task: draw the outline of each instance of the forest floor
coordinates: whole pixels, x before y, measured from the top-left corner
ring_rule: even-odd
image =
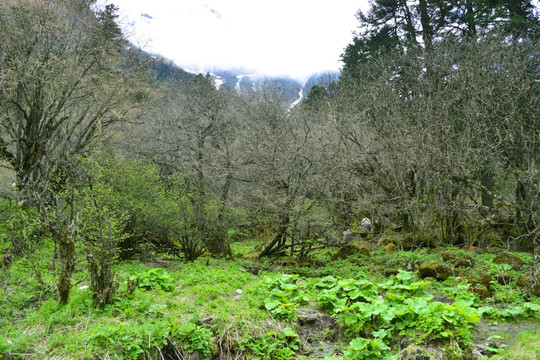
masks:
[[[304,260],[286,256],[260,260],[255,256],[261,240],[254,239],[233,243],[234,259],[201,258],[187,263],[173,256],[148,253],[144,258],[118,262],[115,269],[119,287],[113,304],[98,308],[92,306],[91,286],[81,253],[69,303],[63,306],[58,305],[55,290],[59,269],[54,260],[52,245],[43,247],[32,256],[14,261],[0,274],[0,359],[333,359],[540,359],[540,301],[526,281],[534,265],[531,254],[499,251],[469,251],[450,247],[409,251],[378,250],[341,253],[336,249],[320,249]],[[139,285],[135,288],[129,286],[136,278]]]

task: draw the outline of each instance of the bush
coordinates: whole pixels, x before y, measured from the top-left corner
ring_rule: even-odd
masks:
[[[106,157],[99,153],[95,158],[95,164],[99,167],[104,183],[111,189],[110,198],[104,199],[104,205],[123,215],[122,227],[123,237],[119,244],[121,258],[126,259],[131,257],[140,250],[140,246],[144,243],[151,243],[159,247],[170,248],[170,236],[178,226],[180,214],[180,207],[173,197],[160,176],[158,167],[145,161],[122,160]]]

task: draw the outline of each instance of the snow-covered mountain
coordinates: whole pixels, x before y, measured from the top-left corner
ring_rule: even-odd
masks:
[[[333,82],[337,81],[339,73],[321,73],[313,74],[305,83],[288,77],[268,77],[263,74],[254,73],[241,69],[214,69],[207,71],[201,68],[199,70],[187,69],[182,69],[178,67],[170,60],[169,65],[193,76],[200,74],[205,75],[210,75],[217,90],[222,87],[235,92],[246,95],[251,93],[268,89],[272,89],[282,93],[285,99],[293,106],[298,105],[309,93],[312,87],[316,85],[326,87]]]
[[[337,81],[339,73],[320,73],[314,74],[305,82],[283,76],[281,77],[269,77],[262,74],[254,73],[241,69],[214,69],[210,72],[198,71],[184,69],[185,71],[195,74],[209,74],[213,80],[216,88],[223,87],[241,94],[248,94],[254,91],[271,88],[282,93],[286,100],[294,106],[300,103],[303,98],[307,96],[312,87],[316,85],[326,87],[333,82]]]
[[[178,69],[171,69],[175,66],[184,71],[186,75],[209,74],[212,78],[217,89],[221,87],[244,94],[263,89],[271,88],[282,92],[286,100],[292,104],[297,105],[308,94],[311,87],[327,77],[327,75],[315,74],[307,80],[300,80],[285,76],[270,76],[241,68],[244,64],[238,64],[231,66],[223,66],[219,68],[215,65],[199,64],[189,51],[171,53],[172,58],[165,59],[166,55],[156,49],[171,49],[171,28],[166,28],[167,21],[173,18],[179,20],[210,19],[217,24],[223,22],[222,14],[216,8],[203,3],[178,8],[167,15],[155,9],[149,10],[146,5],[125,7],[131,11],[125,14],[127,32],[133,34],[149,34],[161,30],[156,33],[169,34],[168,40],[160,37],[147,37],[152,40],[146,44],[144,40],[140,42],[148,51],[153,52],[155,56],[164,59],[158,71],[165,76],[170,73],[178,73]],[[214,48],[209,43],[209,46],[203,46],[201,51],[207,51],[211,54],[210,58],[216,57],[216,64],[223,61],[230,49],[225,50]],[[199,41],[197,37],[191,35],[185,31],[177,35],[185,39],[189,39],[193,42]]]

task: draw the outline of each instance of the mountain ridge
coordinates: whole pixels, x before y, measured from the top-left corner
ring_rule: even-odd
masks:
[[[316,85],[326,87],[331,82],[336,80],[340,73],[316,73],[311,75],[306,81],[302,81],[286,76],[270,76],[241,68],[241,67],[228,69],[214,68],[210,71],[206,71],[203,67],[199,67],[199,70],[179,66],[172,60],[166,58],[158,54],[153,54],[142,51],[146,56],[153,59],[153,68],[157,72],[156,79],[160,81],[165,81],[169,79],[188,81],[192,80],[198,75],[209,75],[213,82],[214,86],[218,89],[222,87],[231,91],[246,95],[264,89],[270,88],[282,92],[284,99],[293,106],[299,104],[302,100],[308,94],[312,87]]]

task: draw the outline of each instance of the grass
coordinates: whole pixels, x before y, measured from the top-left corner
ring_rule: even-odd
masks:
[[[512,345],[506,349],[503,350],[490,358],[494,360],[513,360],[517,359],[524,360],[536,360],[540,359],[540,329],[534,330],[527,330],[520,333],[512,339],[506,339],[512,341]]]
[[[382,322],[374,327],[349,329],[339,312],[327,312],[318,305],[321,289],[316,286],[326,275],[339,279],[364,279],[383,289],[389,278],[388,269],[405,269],[423,262],[440,262],[443,249],[408,252],[400,251],[390,254],[376,250],[370,256],[354,255],[345,260],[332,260],[334,249],[320,249],[307,262],[260,261],[251,255],[261,245],[258,238],[232,244],[236,260],[202,258],[188,264],[166,255],[147,261],[133,260],[118,263],[115,269],[119,286],[115,302],[102,308],[94,308],[88,275],[83,269],[84,256],[80,254],[69,305],[58,306],[54,290],[59,269],[54,264],[54,247],[46,241],[31,257],[14,261],[0,274],[0,354],[10,359],[93,359],[97,358],[136,359],[159,359],[162,353],[182,352],[184,357],[198,353],[203,358],[209,358],[211,354],[224,358],[296,359],[302,356],[303,349],[332,348],[334,358],[343,358],[343,353],[360,356],[356,348],[366,343],[361,338],[371,339],[376,330],[393,330]],[[471,301],[475,309],[493,305],[500,309],[498,317],[491,318],[485,313],[483,322],[522,322],[525,315],[529,318],[527,323],[538,327],[538,316],[522,311],[519,316],[501,315],[505,309],[529,302],[540,303],[537,298],[526,299],[516,285],[515,279],[533,265],[529,254],[519,254],[526,264],[520,270],[492,264],[493,254],[479,254],[467,252],[475,261],[474,268],[455,268],[456,275],[443,282],[431,281],[423,285],[434,301],[450,304],[457,300]],[[402,342],[412,348],[460,359],[473,347],[465,341],[467,334],[460,334],[458,338],[440,339],[434,342],[410,331],[394,329],[392,337],[397,337],[400,342],[384,340],[392,349],[383,354],[398,354]],[[495,359],[536,359],[540,345],[540,333],[525,328],[509,347],[493,355]],[[508,285],[493,285],[492,297],[483,299],[468,291],[468,283],[482,274],[496,275],[502,272],[514,280]],[[277,295],[288,293],[283,303],[303,316],[284,317],[267,307],[270,291]],[[139,288],[129,294],[127,281],[131,278],[147,276],[151,272],[157,272],[164,285]],[[495,334],[489,331],[477,330],[475,341],[480,342]],[[284,278],[282,274],[297,274],[298,278],[282,283],[267,280]],[[333,354],[314,351],[311,358],[323,358]],[[462,250],[450,249],[459,256],[465,254]],[[369,345],[374,353],[377,349],[375,345]],[[385,296],[384,290],[379,290],[379,296]],[[316,328],[323,322],[325,329]]]

